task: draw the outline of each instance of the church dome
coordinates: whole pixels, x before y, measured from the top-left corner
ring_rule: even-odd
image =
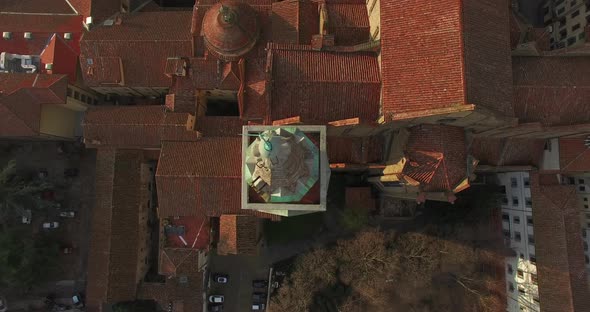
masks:
[[[260,32],[260,26],[257,18],[257,14],[252,7],[245,3],[234,0],[226,0],[216,4],[207,11],[203,19],[203,33],[205,43],[210,52],[214,54],[219,58],[226,61],[236,60],[251,50],[256,43]]]

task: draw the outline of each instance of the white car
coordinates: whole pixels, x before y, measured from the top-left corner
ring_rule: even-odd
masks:
[[[223,303],[224,301],[224,296],[222,295],[213,295],[209,296],[209,302],[212,303]]]
[[[254,303],[256,304],[252,304],[252,311],[264,311],[265,309],[265,304],[261,303],[256,303],[258,304]]]
[[[74,218],[75,216],[75,212],[73,211],[61,211],[59,214],[60,217],[67,218]]]
[[[43,228],[46,229],[54,229],[59,227],[59,222],[45,222],[47,223],[43,223]]]

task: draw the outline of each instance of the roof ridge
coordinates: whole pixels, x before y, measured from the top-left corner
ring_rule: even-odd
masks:
[[[574,162],[580,158],[586,153],[590,150],[590,148],[586,148],[585,150],[581,152],[573,159],[566,165],[561,169],[564,170],[567,168]]]

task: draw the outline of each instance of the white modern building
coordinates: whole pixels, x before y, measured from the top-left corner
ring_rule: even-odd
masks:
[[[585,173],[573,175],[563,176],[564,182],[567,184],[576,186],[576,192],[578,200],[578,205],[580,209],[580,221],[582,233],[584,253],[586,268],[590,274],[590,253],[589,249],[590,239],[590,173]]]
[[[501,202],[502,212],[502,226],[506,244],[514,251],[514,255],[506,258],[507,296],[508,300],[507,311],[511,312],[530,311],[540,311],[537,278],[534,231],[533,226],[532,205],[529,172],[509,172],[497,174],[499,183],[503,187],[503,197]]]
[[[586,0],[547,0],[543,6],[544,22],[546,27],[550,29],[551,33],[550,44],[552,49],[568,47],[572,47],[583,43],[587,41],[585,28],[590,18],[590,1]]]

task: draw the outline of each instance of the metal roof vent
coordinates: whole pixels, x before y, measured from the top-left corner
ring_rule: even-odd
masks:
[[[114,20],[112,19],[108,19],[104,21],[103,24],[105,26],[112,26],[114,24]]]
[[[11,37],[11,32],[3,32],[3,33],[2,35],[4,39],[10,39]]]
[[[27,39],[31,40],[30,39],[32,38],[32,33],[30,32],[25,32],[24,34],[24,38]]]
[[[45,69],[48,70],[52,70],[53,64],[51,63],[46,63],[45,65]]]
[[[590,148],[590,136],[587,136],[584,141],[584,145],[589,148]]]
[[[70,40],[72,39],[72,33],[66,32],[67,33],[64,33],[63,37],[65,38],[63,39]]]

